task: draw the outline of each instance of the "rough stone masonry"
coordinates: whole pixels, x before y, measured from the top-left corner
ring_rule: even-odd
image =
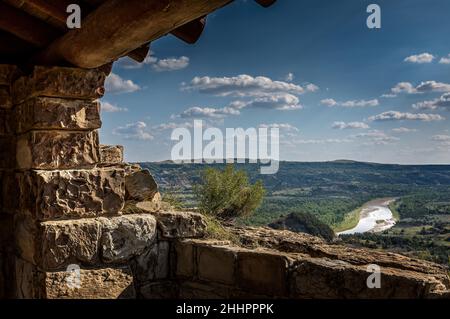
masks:
[[[107,75],[101,70],[36,66],[27,74],[10,65],[0,65],[0,298],[257,298],[400,298],[449,297],[450,281],[444,267],[394,254],[355,249],[326,243],[316,237],[262,228],[230,228],[243,241],[241,246],[205,238],[207,223],[198,213],[174,211],[163,204],[156,183],[149,172],[123,162],[123,147],[100,145],[98,131],[101,125],[99,99],[104,93],[103,84]],[[380,289],[370,289],[366,286],[367,264],[378,263],[382,270],[382,285]],[[79,267],[80,284],[76,286],[68,285],[69,267]]]

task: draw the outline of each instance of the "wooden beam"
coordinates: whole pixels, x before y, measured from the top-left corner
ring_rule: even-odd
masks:
[[[48,64],[60,63],[66,61],[78,67],[95,68],[113,61],[135,49],[164,35],[193,20],[200,18],[234,0],[108,0],[83,20],[81,29],[74,29],[68,32],[33,59],[33,63]]]
[[[22,11],[0,1],[0,29],[4,30],[27,42],[39,47],[45,47],[61,34],[58,31],[38,19],[33,17]]]
[[[192,21],[172,31],[171,34],[172,34],[178,38],[189,44],[194,44],[200,37],[205,27],[206,21],[206,17],[202,17],[202,18]]]

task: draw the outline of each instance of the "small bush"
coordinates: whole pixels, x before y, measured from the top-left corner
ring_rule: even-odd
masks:
[[[265,193],[261,180],[252,185],[249,182],[247,174],[243,171],[235,171],[233,165],[227,165],[223,171],[218,169],[208,168],[202,173],[200,184],[194,187],[194,193],[198,201],[198,210],[204,214],[211,215],[222,220],[233,220],[237,217],[245,217],[251,215],[260,205]]]

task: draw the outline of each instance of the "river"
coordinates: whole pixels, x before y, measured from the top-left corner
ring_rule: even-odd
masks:
[[[387,199],[379,199],[371,201],[365,204],[362,209],[360,213],[360,219],[358,223],[354,228],[341,232],[337,233],[337,235],[348,234],[352,234],[370,232],[381,232],[394,226],[396,222],[393,216],[392,212],[389,208],[390,203],[395,200],[391,198]]]

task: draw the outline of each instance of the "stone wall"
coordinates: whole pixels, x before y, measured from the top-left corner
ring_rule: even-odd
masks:
[[[99,97],[103,96],[103,86],[106,75],[103,71],[55,67],[36,67],[28,74],[23,74],[14,66],[0,65],[0,298],[312,298],[335,298],[448,297],[450,284],[446,269],[434,264],[397,255],[330,245],[315,237],[283,231],[243,228],[230,229],[242,242],[240,246],[205,238],[207,224],[200,214],[189,212],[175,212],[162,202],[157,185],[149,172],[123,162],[123,147],[100,145],[97,131],[101,127]],[[377,264],[381,267],[382,289],[369,289],[366,284],[369,264]]]

